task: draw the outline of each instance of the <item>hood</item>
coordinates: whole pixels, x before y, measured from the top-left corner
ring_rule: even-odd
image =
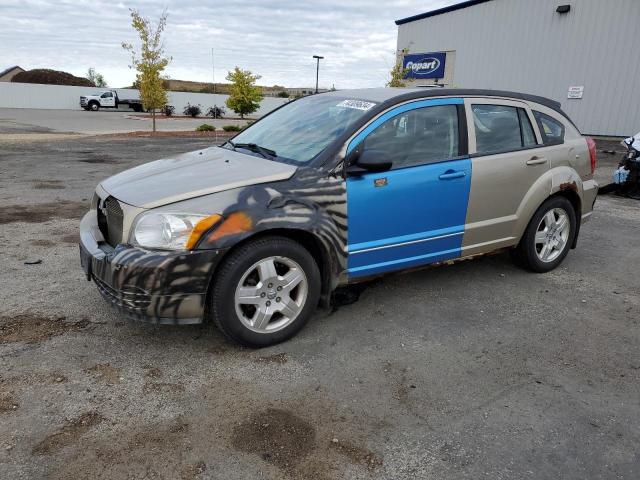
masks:
[[[218,147],[212,147],[207,149],[186,153],[176,157],[151,162],[125,171],[109,178],[100,184],[103,189],[118,200],[133,206],[144,208],[153,208],[188,199],[245,186],[290,179],[298,168],[294,166]]]

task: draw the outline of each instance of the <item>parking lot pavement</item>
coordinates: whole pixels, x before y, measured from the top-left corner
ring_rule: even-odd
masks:
[[[0,108],[0,135],[7,134],[72,132],[84,134],[99,134],[122,133],[137,131],[149,131],[153,128],[150,114],[136,113],[130,110],[101,110],[97,112],[91,112],[80,109],[76,110],[13,109]],[[221,119],[174,117],[167,117],[157,114],[157,131],[193,131],[198,126],[204,123],[212,124],[218,128],[231,124],[244,125],[246,121],[231,119]]]
[[[105,305],[94,286],[83,278],[78,261],[77,228],[97,182],[110,174],[159,157],[208,146],[208,141],[177,138],[96,138],[2,145],[0,152],[0,284],[2,299],[0,306],[0,471],[5,479],[73,478],[350,479],[636,479],[640,473],[640,332],[639,327],[640,203],[607,195],[598,199],[592,221],[583,227],[578,246],[556,271],[538,276],[513,267],[505,253],[385,278],[362,287],[358,301],[331,312],[319,312],[296,338],[272,348],[248,351],[226,341],[212,326],[158,327],[126,321]]]

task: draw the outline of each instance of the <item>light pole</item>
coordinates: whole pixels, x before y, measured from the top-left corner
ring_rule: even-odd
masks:
[[[212,46],[211,50],[212,64],[212,78],[213,92],[215,95],[215,76],[214,57],[214,49]]]
[[[216,92],[215,81],[215,76],[214,55],[214,49],[212,46],[211,50],[212,64],[212,84],[213,94],[217,93]],[[217,116],[216,113],[217,109],[215,104],[214,106],[214,110],[213,114],[214,120],[215,120]]]
[[[318,87],[319,69],[319,61],[324,58],[323,56],[313,55],[313,59],[314,57],[317,61],[316,78],[316,83],[315,92],[317,95],[318,91]]]

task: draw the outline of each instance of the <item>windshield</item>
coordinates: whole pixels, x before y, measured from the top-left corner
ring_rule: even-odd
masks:
[[[303,164],[308,162],[348,129],[376,103],[360,100],[341,98],[334,96],[314,95],[297,100],[279,109],[245,130],[232,139],[234,145],[250,145],[275,152],[275,160],[281,160],[290,163]]]

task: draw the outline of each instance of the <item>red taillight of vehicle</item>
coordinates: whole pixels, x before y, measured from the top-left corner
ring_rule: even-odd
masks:
[[[586,141],[588,146],[590,157],[591,173],[592,175],[595,171],[597,159],[596,149],[596,145],[595,141],[591,138],[590,137],[586,137]]]

